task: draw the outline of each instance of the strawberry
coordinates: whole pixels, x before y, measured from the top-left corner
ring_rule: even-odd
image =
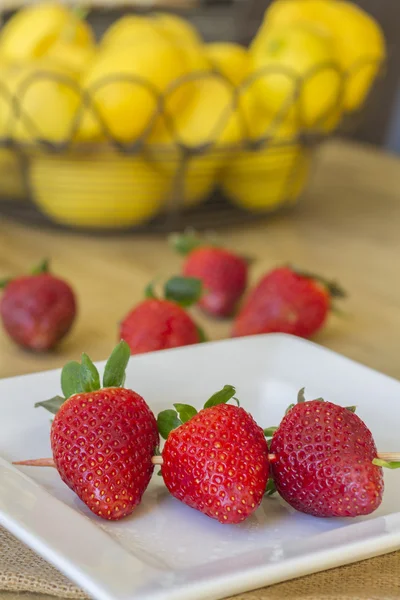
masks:
[[[281,332],[307,338],[315,334],[325,323],[334,298],[343,298],[346,294],[336,283],[327,281],[321,277],[301,272],[289,267],[280,267],[266,274],[251,292],[234,323],[232,335],[235,337],[274,332]]]
[[[96,515],[108,520],[118,520],[130,514],[139,503],[153,473],[152,456],[160,442],[155,417],[142,397],[134,391],[124,388],[125,370],[130,354],[129,346],[122,341],[111,355],[105,368],[102,389],[98,371],[86,354],[82,354],[82,363],[70,362],[63,368],[61,380],[65,398],[58,397],[36,404],[46,408],[55,415],[51,429],[51,443],[53,459],[42,459],[31,461],[23,461],[15,464],[56,467],[62,479]]]
[[[382,466],[397,468],[398,464],[390,464],[379,459],[375,443],[370,431],[360,418],[354,413],[355,407],[345,408],[320,399],[304,402],[304,389],[300,391],[297,405],[290,406],[280,425],[273,434],[270,444],[270,458],[272,475],[277,491],[296,510],[319,517],[352,517],[369,514],[376,510],[381,503],[384,489]]]
[[[217,317],[229,317],[234,311],[247,286],[248,268],[247,261],[235,253],[209,243],[203,244],[199,238],[192,234],[185,234],[171,238],[175,249],[182,254],[187,256],[183,266],[183,274],[188,277],[194,277],[202,280],[205,291],[199,302],[199,306],[210,315]]]
[[[204,341],[204,335],[202,331],[189,315],[183,308],[197,301],[201,293],[201,281],[191,278],[173,277],[165,285],[165,298],[161,299],[156,296],[152,286],[148,287],[146,292],[147,298],[128,313],[120,324],[120,338],[125,340],[129,345],[132,354],[137,354],[194,344]]]
[[[76,300],[73,292],[69,284],[48,272],[48,261],[44,261],[32,274],[1,282],[0,287],[6,288],[0,303],[0,314],[4,328],[10,337],[22,347],[36,351],[46,351],[52,349],[69,331],[75,319],[76,313]]]
[[[235,395],[235,387],[226,386],[211,397],[200,412],[186,404],[175,404],[176,411],[171,410],[163,411],[158,417],[159,432],[166,440],[159,462],[162,466],[161,471],[165,484],[172,495],[186,504],[223,523],[238,523],[249,517],[261,503],[268,479],[268,447],[262,430],[245,410],[237,406],[225,404]]]

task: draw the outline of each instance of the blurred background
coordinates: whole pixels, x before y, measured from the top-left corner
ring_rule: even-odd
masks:
[[[50,18],[47,13],[29,16],[26,1],[4,0],[2,13],[3,27],[0,35],[0,108],[0,143],[3,148],[0,163],[0,211],[28,223],[89,231],[124,230],[169,231],[188,226],[201,228],[239,222],[293,206],[306,188],[313,163],[314,152],[321,142],[335,135],[400,152],[400,48],[397,25],[400,20],[400,4],[395,0],[360,0],[346,4],[345,13],[332,16],[319,8],[314,15],[307,9],[282,8],[286,0],[278,0],[276,12],[267,0],[154,0],[133,0],[119,4],[98,0],[95,5],[65,2],[89,29],[80,31],[87,41],[66,39],[64,29],[56,43],[40,40],[40,29]],[[190,56],[185,68],[178,68],[173,57],[142,33],[128,19],[137,15],[153,27],[161,11],[167,18],[156,25],[185,59]],[[31,18],[37,38],[34,49],[17,41]],[[133,67],[124,54],[114,53],[118,46],[133,47]],[[332,38],[334,51],[327,52],[324,36]],[[299,31],[299,23],[314,29],[306,35]],[[180,93],[185,111],[176,110]],[[345,35],[340,34],[340,19],[345,25]],[[96,45],[88,40],[94,31]],[[171,15],[180,19],[169,21]]]

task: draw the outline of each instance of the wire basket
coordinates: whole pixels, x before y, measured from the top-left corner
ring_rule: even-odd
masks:
[[[196,71],[179,77],[161,91],[151,81],[118,71],[97,81],[91,88],[83,89],[76,80],[56,70],[40,69],[23,73],[11,89],[0,79],[0,211],[31,223],[87,231],[169,231],[192,225],[199,229],[219,226],[254,218],[293,206],[307,185],[315,147],[341,125],[343,95],[347,78],[355,74],[341,73],[335,63],[319,64],[303,79],[283,68],[265,69],[253,74],[238,86],[233,85],[218,68]],[[273,114],[263,123],[249,108],[248,99],[254,96],[253,89],[268,78],[277,76],[286,79],[289,92]],[[336,93],[316,118],[310,122],[303,104],[305,86],[327,72],[337,77]],[[181,128],[178,118],[187,98],[201,87],[218,90],[218,97],[209,93],[207,99],[208,113],[200,114],[197,127]],[[116,90],[126,98],[133,98],[123,114],[112,110],[112,97]],[[372,60],[367,58],[354,69],[361,69]],[[38,106],[47,93],[48,102],[38,111]],[[91,135],[84,134],[89,126]]]

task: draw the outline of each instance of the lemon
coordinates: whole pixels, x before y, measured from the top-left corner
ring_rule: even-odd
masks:
[[[84,77],[82,84],[84,90],[91,99],[92,109],[86,113],[81,126],[80,136],[85,139],[94,139],[104,136],[104,124],[113,139],[126,143],[135,141],[142,136],[151,125],[160,110],[160,97],[174,81],[185,73],[185,64],[178,50],[154,30],[154,35],[146,41],[142,39],[133,45],[110,47],[99,54]],[[182,98],[177,96],[176,102],[182,102]]]
[[[159,44],[159,34],[153,24],[152,20],[146,17],[138,15],[127,15],[115,21],[105,32],[101,41],[100,50],[110,50],[113,48],[120,48],[128,46],[137,46],[142,42],[147,44],[152,43]]]
[[[317,128],[332,120],[333,113],[337,122],[341,116],[338,107],[341,91],[341,77],[337,69],[334,47],[331,36],[312,26],[294,24],[290,26],[261,28],[253,42],[250,51],[252,67],[252,72],[257,79],[257,91],[260,101],[268,111],[274,114],[280,112],[287,115],[301,127]]]
[[[13,61],[25,61],[43,57],[54,42],[63,37],[69,41],[81,47],[92,47],[94,43],[93,33],[89,25],[61,3],[37,3],[20,10],[14,14],[1,30],[0,39],[0,54]]]
[[[202,39],[196,28],[191,25],[188,21],[176,15],[170,14],[169,13],[155,12],[151,16],[157,29],[169,38],[171,42],[178,44],[183,48],[185,46],[202,46]]]
[[[344,105],[347,111],[355,110],[361,106],[372,85],[378,70],[386,55],[384,36],[379,24],[367,13],[355,4],[341,0],[275,0],[266,14],[266,23],[274,27],[286,26],[301,22],[315,25],[331,35],[335,46],[335,53],[342,72],[347,75],[344,99]]]
[[[51,46],[46,54],[46,58],[48,58],[71,70],[79,76],[90,66],[96,55],[96,51],[95,47],[89,46],[85,47],[79,46],[72,42],[63,39],[59,39]]]
[[[263,147],[252,150],[244,150],[233,153],[229,161],[221,172],[219,178],[220,185],[227,198],[240,207],[252,212],[267,212],[272,211],[284,204],[294,202],[306,184],[310,166],[310,157],[299,142],[298,133],[293,122],[287,119],[278,121],[258,104],[256,95],[252,95],[252,90],[250,86],[246,98],[246,118],[248,122],[248,135],[250,140],[257,140],[263,138],[268,140]]]
[[[238,44],[229,42],[214,42],[206,45],[206,55],[214,67],[228,79],[234,86],[239,86],[249,73],[249,57],[247,49]]]
[[[194,206],[206,198],[213,190],[218,172],[226,160],[227,152],[226,148],[239,142],[242,138],[239,116],[234,108],[233,96],[231,86],[220,77],[209,71],[205,76],[198,79],[196,91],[184,109],[169,120],[169,126],[159,127],[154,130],[149,138],[147,147],[152,157],[161,169],[174,179],[182,162],[181,146],[185,147],[187,151],[193,153],[182,175],[181,187],[186,206]]]
[[[112,152],[105,152],[91,155],[72,154],[68,156],[41,155],[33,158],[30,167],[30,181],[33,199],[39,209],[55,222],[68,226],[100,229],[115,228],[125,228],[142,224],[156,215],[162,208],[168,194],[170,183],[166,176],[155,169],[141,157],[122,156]]]
[[[24,64],[12,65],[2,70],[0,77],[0,131],[3,135],[11,137],[20,142],[33,143],[39,139],[54,143],[61,143],[69,140],[80,105],[81,100],[75,74],[61,65],[44,58]],[[16,98],[16,103],[11,99]]]
[[[267,212],[272,211],[285,204],[295,202],[307,182],[310,166],[310,157],[299,145],[270,147],[240,154],[232,159],[228,169],[224,170],[221,176],[220,182],[223,192],[234,204],[252,212]]]

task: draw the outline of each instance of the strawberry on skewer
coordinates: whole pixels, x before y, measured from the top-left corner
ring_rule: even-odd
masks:
[[[161,464],[161,473],[168,489],[174,497],[214,519],[226,524],[239,523],[249,517],[260,505],[265,491],[269,472],[267,443],[263,431],[242,407],[227,404],[235,395],[235,387],[225,386],[222,390],[213,395],[199,412],[191,406],[184,404],[174,404],[176,410],[167,410],[160,413],[157,420],[160,433],[166,440],[161,456],[153,458],[154,464]]]
[[[372,434],[365,424],[355,413],[355,407],[344,407],[319,399],[305,402],[304,390],[300,390],[297,404],[290,406],[279,427],[265,430],[266,435],[273,438],[269,442],[270,452],[271,478],[267,493],[272,494],[275,486],[281,497],[296,510],[319,517],[354,517],[373,513],[381,505],[384,489],[383,472],[382,467],[400,468],[400,454],[378,453]]]
[[[129,346],[124,342],[120,342],[111,355],[105,367],[102,387],[97,369],[86,354],[82,354],[82,363],[70,362],[63,369],[61,379],[62,389],[65,397],[58,397],[36,404],[55,414],[51,429],[51,443],[53,458],[22,461],[13,464],[29,466],[55,466],[63,480],[96,515],[109,520],[118,520],[130,514],[139,503],[153,473],[152,458],[159,444],[159,438],[155,417],[142,397],[135,392],[124,387],[125,371],[130,355]]]

